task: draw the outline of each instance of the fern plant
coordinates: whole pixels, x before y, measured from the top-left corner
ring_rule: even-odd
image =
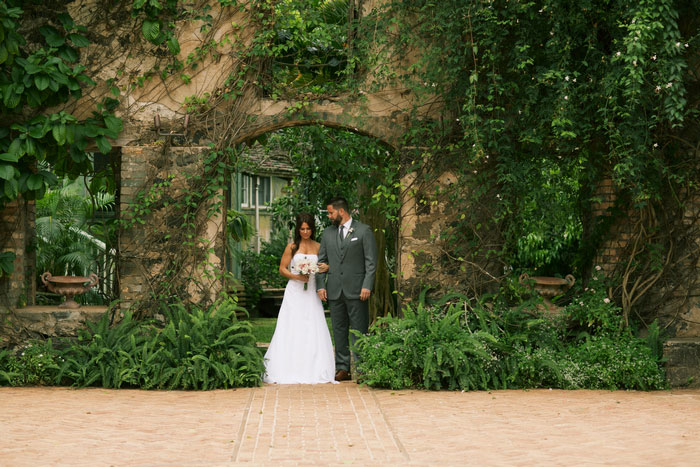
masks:
[[[372,386],[400,389],[413,387],[436,390],[441,389],[460,390],[553,387],[571,389],[660,389],[666,387],[658,350],[643,340],[624,332],[611,333],[605,328],[592,330],[592,334],[572,332],[584,312],[578,309],[575,321],[565,311],[558,320],[543,316],[534,311],[533,303],[524,302],[514,307],[508,306],[497,296],[484,298],[476,304],[460,296],[447,296],[431,305],[426,305],[426,294],[422,294],[415,311],[410,306],[405,309],[403,319],[389,317],[381,319],[372,327],[369,334],[358,336],[357,349],[361,356],[358,368],[362,381]],[[649,340],[657,343],[658,339],[652,327]],[[592,307],[589,316],[597,316],[598,310]]]
[[[164,309],[168,324],[158,335],[156,341],[156,351],[160,352],[154,360],[152,382],[155,388],[210,389],[260,385],[264,369],[262,355],[256,346],[250,323],[246,321],[237,321],[236,316],[237,304],[233,299],[227,298],[216,303],[207,311],[196,308],[189,312],[182,304],[174,304]]]
[[[134,362],[132,356],[135,350],[148,340],[150,329],[144,324],[134,320],[131,314],[127,312],[119,323],[115,326],[110,326],[109,317],[106,313],[98,323],[88,323],[88,329],[80,332],[77,342],[68,347],[62,354],[64,362],[56,378],[56,384],[69,384],[80,387],[93,386],[99,386],[107,388],[120,388],[126,386],[139,387],[139,381],[133,378]]]
[[[485,331],[469,332],[461,323],[465,310],[450,304],[445,312],[438,312],[420,302],[415,312],[409,307],[405,309],[403,319],[388,317],[380,319],[371,334],[358,340],[358,350],[362,356],[358,369],[367,384],[396,389],[408,387],[422,387],[426,389],[483,389],[500,385],[496,382],[497,372],[490,367],[490,362],[498,360],[498,354],[495,349],[496,337]]]
[[[250,323],[236,320],[236,311],[241,310],[233,298],[224,298],[205,310],[194,306],[189,309],[180,303],[162,307],[167,321],[164,328],[158,330],[153,323],[135,321],[129,312],[116,326],[110,326],[107,314],[99,323],[91,325],[62,355],[65,361],[54,382],[79,386],[100,386],[108,388],[137,387],[147,389],[198,389],[202,390],[260,385],[264,368],[262,354],[255,344]]]

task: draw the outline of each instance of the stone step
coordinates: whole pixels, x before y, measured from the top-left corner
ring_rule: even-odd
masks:
[[[700,337],[687,337],[683,338],[673,338],[666,341],[663,348],[663,354],[666,360],[666,365],[667,379],[672,387],[677,387],[700,388]]]

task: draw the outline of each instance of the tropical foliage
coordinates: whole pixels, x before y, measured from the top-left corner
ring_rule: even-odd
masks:
[[[14,353],[4,350],[0,352],[0,384],[18,386],[32,384],[86,386],[113,388],[136,387],[146,389],[208,389],[255,386],[261,383],[264,368],[261,352],[256,347],[250,324],[246,321],[237,321],[236,312],[241,310],[234,299],[223,299],[208,309],[186,308],[182,305],[163,306],[166,323],[162,329],[153,323],[134,320],[128,312],[118,324],[111,326],[108,314],[82,334],[76,342],[62,342],[62,350],[52,346],[50,341],[32,343]]]
[[[114,196],[101,191],[94,197],[85,196],[86,189],[80,179],[72,183],[64,180],[64,186],[57,189],[50,189],[43,198],[36,202],[37,270],[39,274],[47,271],[54,275],[88,276],[96,272],[102,281],[110,281],[115,259],[116,229],[114,216],[107,216],[114,208]],[[94,289],[76,298],[87,303],[100,303],[117,298],[109,295],[100,297]],[[97,213],[104,215],[100,220],[95,217]],[[110,286],[102,290],[111,290]]]
[[[658,343],[658,326],[652,326],[649,341],[640,339],[621,329],[619,309],[598,295],[580,297],[575,311],[566,307],[558,318],[547,317],[537,310],[537,301],[526,302],[513,308],[487,298],[477,303],[468,301],[466,297],[446,296],[440,302],[430,305],[422,301],[405,309],[403,319],[388,317],[380,320],[366,336],[360,336],[357,345],[362,357],[358,367],[361,380],[371,386],[399,389],[408,388],[478,390],[520,388],[607,389],[663,389],[666,385]],[[609,325],[599,327],[601,319]]]
[[[274,26],[264,37],[270,36],[271,44],[263,53],[270,56],[270,76],[267,81],[270,88],[269,93],[276,97],[301,88],[306,92],[322,93],[336,91],[343,80],[348,68],[347,45],[348,35],[352,30],[348,23],[350,2],[346,0],[284,0],[275,3],[274,16]]]
[[[118,103],[114,98],[106,98],[96,106],[92,116],[81,120],[64,110],[46,111],[69,101],[82,98],[84,87],[94,86],[95,82],[85,73],[86,67],[79,63],[79,50],[90,45],[85,26],[76,24],[68,13],[61,13],[52,21],[40,26],[36,35],[29,36],[20,26],[25,18],[25,9],[35,7],[39,2],[26,2],[18,0],[1,0],[0,5],[0,112],[3,122],[0,132],[0,208],[20,196],[26,199],[38,199],[64,175],[74,177],[92,172],[91,159],[86,151],[89,144],[94,144],[105,154],[112,150],[108,138],[116,138],[122,129],[122,122],[111,113]],[[6,264],[3,260],[3,271],[7,274]]]
[[[425,161],[437,161],[460,172],[460,179],[447,202],[465,214],[450,227],[460,234],[445,234],[452,242],[452,256],[466,258],[464,237],[493,237],[494,230],[502,235],[501,261],[510,267],[566,273],[565,264],[586,271],[606,226],[591,222],[590,207],[597,198],[593,188],[604,177],[611,176],[620,192],[619,204],[628,208],[673,201],[688,183],[696,183],[694,168],[697,108],[688,90],[697,85],[698,41],[700,6],[692,0],[659,0],[632,2],[627,0],[570,2],[555,0],[540,2],[457,0],[443,2],[394,0],[387,2],[362,21],[358,40],[375,40],[372,65],[379,76],[388,75],[399,56],[416,62],[399,79],[418,96],[426,100],[435,95],[454,117],[451,123],[414,131],[412,143],[430,148]],[[490,205],[490,222],[474,215],[472,205]],[[388,31],[380,40],[377,31]],[[483,243],[480,248],[498,250]]]

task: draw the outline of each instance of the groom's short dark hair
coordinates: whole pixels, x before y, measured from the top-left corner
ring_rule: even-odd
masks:
[[[347,200],[343,197],[338,196],[330,199],[327,203],[327,205],[332,205],[334,209],[338,210],[342,208],[343,209],[347,212],[349,213],[350,212],[349,207]]]

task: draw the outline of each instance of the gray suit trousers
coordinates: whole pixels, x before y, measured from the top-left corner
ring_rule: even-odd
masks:
[[[364,301],[357,299],[348,299],[342,293],[338,300],[328,300],[331,317],[335,348],[335,367],[336,371],[343,370],[350,371],[350,364],[349,330],[356,330],[364,334],[368,333],[369,317],[369,300]],[[354,362],[358,362],[358,357],[357,353],[352,351]],[[357,336],[353,335],[350,337],[353,347]]]

